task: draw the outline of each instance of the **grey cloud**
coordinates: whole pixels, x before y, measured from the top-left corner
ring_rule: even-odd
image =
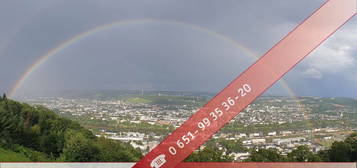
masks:
[[[271,47],[313,11],[322,4],[324,0],[280,0],[262,1],[255,0],[193,1],[163,0],[142,1],[132,0],[107,0],[99,1],[95,0],[61,1],[36,0],[29,2],[9,1],[0,1],[0,35],[5,38],[0,40],[0,47],[6,45],[0,53],[0,57],[5,61],[0,63],[0,91],[8,91],[21,74],[32,62],[52,48],[69,38],[79,33],[97,26],[116,21],[143,18],[154,18],[192,23],[225,35],[241,43],[261,55]],[[129,27],[113,28],[85,40],[68,48],[35,72],[24,88],[30,89],[36,86],[51,88],[113,88],[144,87],[157,89],[217,91],[223,87],[255,60],[250,58],[227,42],[202,33],[180,27],[158,24],[147,24],[139,27]],[[309,61],[304,61],[284,78],[290,83],[291,87],[303,94],[308,93],[321,94],[322,90],[316,89],[312,91],[301,86],[315,88],[313,82],[323,82],[314,80],[305,80],[301,73],[309,67]],[[277,84],[270,92],[280,94],[282,89]],[[323,78],[334,78],[333,74],[328,75]],[[352,22],[348,27],[357,23]],[[354,46],[351,51],[355,50]]]

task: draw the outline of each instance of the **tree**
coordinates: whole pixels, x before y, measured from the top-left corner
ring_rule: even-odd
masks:
[[[191,154],[185,161],[192,162],[232,162],[233,160],[233,158],[227,155],[223,155],[223,151],[214,146],[206,146],[203,150],[199,150]]]
[[[325,162],[329,162],[330,161],[329,156],[329,151],[327,150],[322,150],[317,153],[318,157],[322,160],[321,161]]]
[[[352,160],[352,147],[349,143],[343,142],[334,142],[332,145],[330,150],[329,151],[329,157],[330,161],[337,162],[348,162]]]
[[[90,140],[85,137],[82,133],[73,131],[69,131],[66,135],[66,141],[65,146],[63,150],[62,156],[61,156],[64,161],[78,161],[83,162],[100,161],[100,157],[99,153],[100,151],[98,147],[93,144]]]
[[[6,101],[7,99],[6,93],[4,93],[2,97],[2,100]]]
[[[6,109],[7,105],[6,103],[1,103],[0,106],[0,140],[4,141],[8,141],[11,140],[11,136],[14,131],[18,128],[17,120],[16,116],[13,112]]]
[[[288,160],[292,162],[312,162],[321,161],[321,160],[318,155],[316,155],[312,152],[310,150],[307,146],[299,146],[299,147],[291,152],[287,155]]]
[[[100,150],[100,160],[105,161],[123,161],[130,162],[139,161],[142,156],[141,152],[138,152],[141,150],[135,150],[130,144],[126,144],[122,142],[108,139],[106,139],[103,137],[99,138],[95,142],[98,146]]]
[[[344,140],[346,141],[338,142],[334,142],[329,150],[325,150],[319,151],[318,155],[321,159],[323,161],[342,162],[356,162],[357,160],[357,133],[353,133]]]
[[[280,155],[276,149],[257,149],[259,150],[254,149],[250,156],[246,161],[259,162],[277,162],[286,161],[286,158],[284,156]]]
[[[41,136],[40,141],[39,139],[40,150],[50,155],[55,157],[59,157],[62,152],[64,145],[64,136],[62,132],[57,132],[53,131],[55,132],[50,132],[50,134]]]
[[[83,128],[79,123],[61,117],[52,111],[44,107],[40,106],[33,107],[24,103],[20,103],[10,100],[5,101],[0,101],[0,141],[1,147],[17,152],[24,153],[33,161],[47,161],[46,157],[61,161],[138,161],[142,156],[140,150],[134,149],[129,143],[117,142],[110,140],[97,138],[90,130]],[[1,99],[6,98],[5,94]]]
[[[356,133],[352,133],[348,138],[346,138],[345,142],[351,145],[352,149],[351,150],[351,161],[352,161],[356,162],[357,160],[357,132],[354,132]]]
[[[243,146],[243,145],[241,141],[237,140],[227,140],[223,138],[219,138],[221,139],[218,139],[218,144],[223,147],[226,151],[227,156],[228,155],[235,152],[235,153],[244,152],[248,150]]]

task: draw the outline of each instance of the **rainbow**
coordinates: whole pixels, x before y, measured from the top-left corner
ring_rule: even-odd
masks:
[[[53,48],[43,55],[38,58],[35,62],[31,64],[15,83],[11,89],[9,93],[9,97],[14,97],[17,91],[38,67],[49,59],[69,46],[87,37],[105,30],[115,26],[120,26],[133,24],[146,23],[155,23],[168,24],[177,26],[181,26],[189,28],[193,30],[200,31],[217,38],[228,42],[244,52],[255,59],[259,57],[252,51],[243,45],[239,43],[231,38],[208,29],[208,28],[203,27],[189,23],[174,21],[155,19],[136,19],[132,20],[117,21],[98,26],[78,34],[66,40],[57,46]],[[289,95],[297,100],[293,91],[282,78],[279,82],[283,88],[287,91]]]

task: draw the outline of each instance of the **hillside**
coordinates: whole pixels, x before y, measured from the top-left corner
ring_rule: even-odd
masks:
[[[24,103],[20,103],[6,98],[5,94],[0,100],[0,161],[138,161],[142,156],[139,150],[134,149],[130,144],[98,137],[94,136],[90,131],[82,127],[76,122],[61,117],[50,110],[41,106],[34,107]]]

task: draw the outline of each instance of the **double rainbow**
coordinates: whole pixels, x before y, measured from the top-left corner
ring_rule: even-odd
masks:
[[[205,33],[213,37],[226,41],[230,43],[254,59],[259,57],[252,51],[243,45],[239,43],[231,38],[221,34],[213,31],[207,28],[189,23],[174,21],[155,19],[134,19],[132,20],[128,20],[112,22],[107,24],[101,25],[75,35],[50,50],[43,55],[38,58],[35,62],[31,64],[15,83],[11,89],[9,93],[9,97],[14,97],[19,89],[24,83],[38,67],[42,64],[49,60],[49,59],[65,49],[69,46],[87,37],[111,28],[115,26],[121,26],[134,24],[155,23],[167,24],[177,26],[179,26],[192,29],[193,30]],[[283,79],[279,81],[279,82],[283,88],[287,91],[290,96],[297,100],[293,91]]]

